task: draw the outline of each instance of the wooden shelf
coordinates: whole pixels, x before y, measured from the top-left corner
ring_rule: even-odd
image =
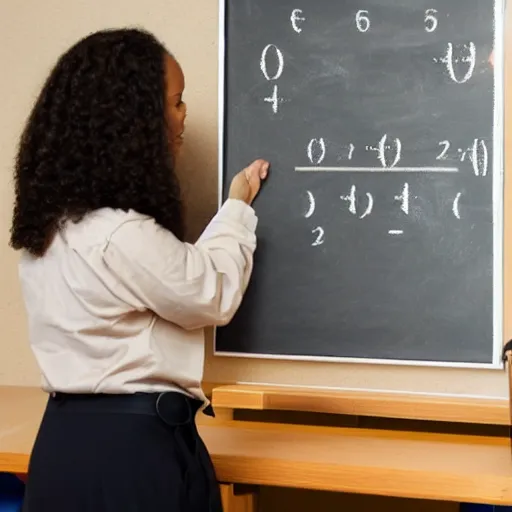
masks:
[[[219,478],[223,481],[245,484],[277,486],[354,493],[448,501],[495,504],[512,504],[512,458],[508,440],[487,437],[410,433],[338,428],[235,422],[216,427],[202,427],[201,433],[211,453]]]
[[[292,388],[251,385],[227,385],[213,388],[212,399],[215,408],[234,409],[295,411],[363,416],[482,424],[503,425],[510,425],[509,407],[508,400],[492,399],[481,399],[442,397],[401,393],[389,393],[339,390],[327,391],[304,388]]]

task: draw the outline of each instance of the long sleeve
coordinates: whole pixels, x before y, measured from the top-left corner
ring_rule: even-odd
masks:
[[[241,201],[228,199],[220,209],[195,244],[182,243],[170,232],[160,227],[150,218],[129,220],[118,227],[110,237],[103,250],[103,261],[115,278],[117,284],[115,292],[127,298],[136,308],[153,310],[157,315],[186,329],[194,329],[214,325],[224,325],[230,321],[238,309],[252,273],[254,252],[256,247],[255,233],[257,218],[252,208]]]

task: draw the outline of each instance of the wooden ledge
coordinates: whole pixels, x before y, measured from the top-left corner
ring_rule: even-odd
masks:
[[[509,425],[510,421],[508,400],[498,399],[479,399],[417,395],[402,393],[388,393],[345,390],[319,390],[304,388],[291,388],[255,385],[227,385],[213,388],[212,399],[215,408],[294,411],[392,418],[500,425]]]

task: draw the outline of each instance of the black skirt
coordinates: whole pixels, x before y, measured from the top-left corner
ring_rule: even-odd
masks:
[[[195,422],[195,415],[201,404],[178,393],[111,395],[58,395],[50,397],[31,456],[23,512],[222,512],[219,487],[208,452],[198,433]]]

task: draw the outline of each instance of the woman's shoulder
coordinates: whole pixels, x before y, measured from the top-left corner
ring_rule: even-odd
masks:
[[[67,232],[75,230],[85,232],[91,231],[95,232],[97,231],[108,232],[111,230],[115,230],[120,226],[126,223],[150,221],[154,220],[150,216],[139,213],[133,209],[125,210],[110,208],[100,208],[85,215],[82,219],[77,222],[70,221],[66,222],[64,228]]]
[[[76,224],[94,224],[117,225],[126,222],[141,220],[149,220],[153,219],[149,215],[142,214],[132,209],[126,210],[104,207],[106,208],[101,208],[88,213],[87,215]]]
[[[75,249],[94,246],[103,245],[123,226],[151,225],[155,222],[150,216],[139,213],[133,210],[125,210],[109,208],[102,208],[97,210],[90,212],[77,222],[69,220],[64,224],[59,232],[58,237],[67,245]]]

